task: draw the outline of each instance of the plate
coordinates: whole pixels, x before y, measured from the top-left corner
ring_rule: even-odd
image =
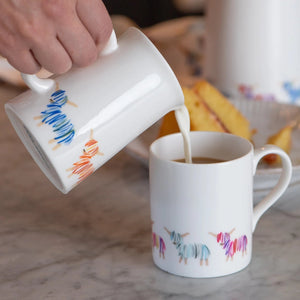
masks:
[[[250,122],[251,128],[256,129],[257,133],[253,137],[253,142],[256,148],[263,146],[267,141],[268,137],[272,135],[291,122],[299,122],[292,132],[292,146],[290,156],[292,161],[293,169],[292,179],[289,188],[295,190],[295,186],[300,186],[300,107],[292,105],[273,102],[268,102],[239,99],[230,99],[235,106]],[[148,167],[149,149],[150,144],[157,138],[160,122],[160,120],[126,147],[128,153],[144,165]],[[270,166],[260,162],[254,180],[254,189],[255,197],[259,198],[265,196],[276,183],[280,176],[281,170],[281,166]]]

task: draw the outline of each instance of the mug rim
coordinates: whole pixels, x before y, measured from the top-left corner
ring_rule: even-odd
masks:
[[[170,158],[164,158],[157,154],[154,148],[160,143],[164,140],[169,139],[173,137],[175,138],[179,137],[182,138],[182,134],[179,132],[166,135],[159,138],[152,142],[150,146],[150,158],[153,157],[161,162],[166,163],[174,164],[178,166],[189,167],[197,167],[205,165],[205,166],[210,165],[219,165],[228,164],[233,162],[238,161],[249,155],[250,153],[254,151],[254,147],[252,143],[246,139],[242,137],[229,133],[222,132],[206,131],[191,131],[189,132],[192,142],[193,136],[206,135],[221,137],[230,138],[238,140],[250,148],[241,155],[237,156],[236,158],[230,159],[224,161],[211,163],[200,163],[202,164],[193,163],[189,164],[189,163],[178,162],[173,160]],[[192,155],[193,158],[193,152]]]

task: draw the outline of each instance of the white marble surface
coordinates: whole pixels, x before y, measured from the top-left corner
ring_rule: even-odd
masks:
[[[76,299],[92,300],[101,299],[120,299],[124,300],[145,299],[188,299],[300,299],[300,199],[280,199],[279,203],[265,214],[258,224],[254,237],[253,259],[250,265],[244,270],[236,274],[216,279],[189,279],[178,277],[166,273],[153,266],[151,254],[151,231],[148,188],[148,171],[143,166],[123,151],[104,166],[86,181],[67,195],[63,195],[51,185],[35,164],[21,143],[10,125],[2,107],[0,111],[0,237],[0,298],[5,300]],[[21,91],[0,83],[0,100],[2,104]]]

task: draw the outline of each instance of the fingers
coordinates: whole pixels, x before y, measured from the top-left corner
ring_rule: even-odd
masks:
[[[32,46],[32,52],[35,58],[44,68],[50,72],[57,74],[61,74],[67,72],[72,66],[72,61],[69,55],[58,39],[54,36],[49,35],[48,37],[44,39],[41,43],[38,43]]]
[[[86,66],[92,63],[97,59],[99,52],[106,44],[112,32],[112,23],[109,15],[102,1],[98,0],[77,0],[75,10],[69,10],[69,13],[64,14],[63,18],[57,18],[57,35],[60,42],[69,56],[73,64],[80,67]],[[74,12],[71,15],[70,12]]]
[[[0,54],[7,59],[10,64],[21,72],[31,74],[37,73],[41,69],[39,64],[34,57],[29,47],[18,34],[18,30],[16,28],[18,24],[17,22],[12,22],[13,18],[7,3],[0,2]]]
[[[7,59],[11,65],[23,73],[29,74],[33,74],[38,72],[42,66],[49,71],[58,74],[63,73],[70,69],[72,65],[71,59],[62,45],[56,37],[55,30],[46,23],[39,26],[28,25],[27,24],[20,29],[15,31],[15,34],[11,34],[7,33],[6,36],[10,38],[8,42],[4,45],[2,53]]]
[[[32,53],[29,49],[21,51],[20,50],[18,54],[10,53],[5,56],[10,64],[16,69],[23,73],[28,74],[34,74],[38,72],[41,68],[40,64],[37,62]]]
[[[76,16],[73,16],[72,20],[68,20],[68,26],[60,26],[58,29],[57,35],[60,42],[70,57],[74,65],[81,67],[87,66],[96,60],[98,53],[96,45],[91,35]]]
[[[7,58],[10,63],[21,72],[31,74],[36,73],[42,67],[53,73],[59,74],[68,71],[72,65],[83,67],[88,65],[95,61],[98,56],[99,51],[104,47],[108,40],[112,30],[112,23],[104,5],[101,0],[68,0],[70,1],[59,0],[43,1],[39,2],[31,0],[26,1],[26,5],[17,5],[20,2],[13,2],[18,6],[6,8],[0,0],[0,26],[0,47],[0,53]],[[9,21],[9,26],[5,26],[1,19],[6,16],[10,16]]]
[[[78,0],[76,8],[78,16],[85,27],[88,31],[92,37],[97,47],[99,52],[103,49],[107,42],[111,34],[113,28],[112,26],[112,22],[108,13],[102,1],[98,0],[92,0],[88,1],[84,0]]]

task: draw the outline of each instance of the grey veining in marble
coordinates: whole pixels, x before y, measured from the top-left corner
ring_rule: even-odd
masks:
[[[213,279],[190,279],[178,277],[166,273],[153,266],[151,254],[151,232],[148,187],[148,172],[141,164],[130,157],[124,151],[120,153],[68,195],[63,195],[54,188],[37,167],[12,129],[2,108],[0,112],[1,144],[0,155],[0,299],[9,300],[21,299],[26,300],[54,299],[63,300],[81,299],[85,300],[108,299],[132,300],[137,299],[170,299],[174,300],[205,299],[211,300],[226,299],[300,299],[300,203],[297,197],[285,202],[284,196],[278,204],[267,212],[259,222],[254,235],[253,261],[246,269],[234,275]],[[0,83],[0,100],[2,104],[21,91]]]

